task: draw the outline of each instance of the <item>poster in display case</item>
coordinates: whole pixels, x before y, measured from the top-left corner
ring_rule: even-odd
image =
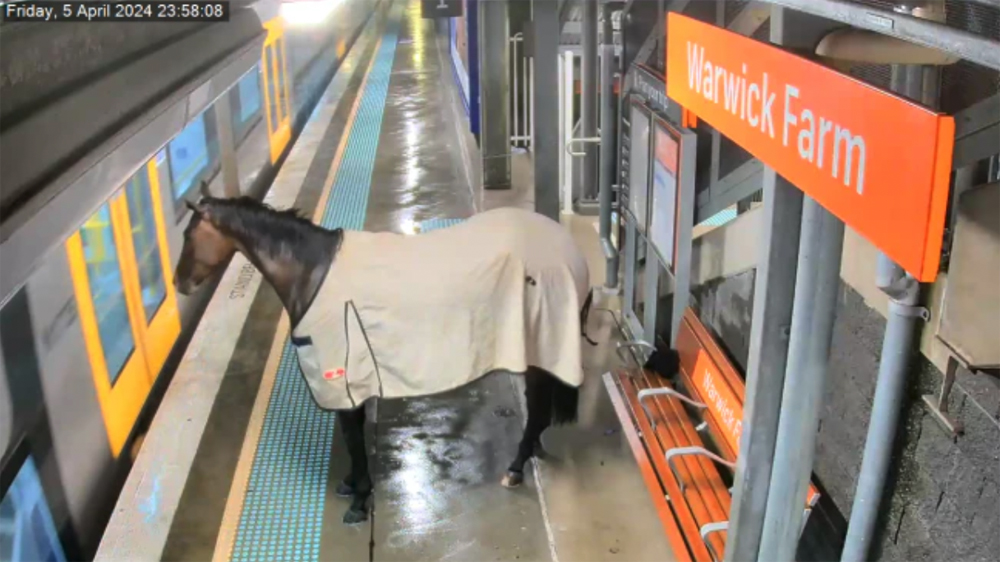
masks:
[[[674,266],[677,241],[677,230],[678,164],[680,148],[679,139],[665,122],[657,119],[653,131],[652,189],[649,238],[664,264],[671,273],[675,272]]]

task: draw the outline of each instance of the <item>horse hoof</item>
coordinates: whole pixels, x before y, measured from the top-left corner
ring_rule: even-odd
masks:
[[[343,481],[342,481],[337,484],[335,491],[335,496],[342,498],[348,498],[353,496],[355,492],[354,488]]]
[[[347,525],[352,525],[362,523],[368,519],[368,514],[367,509],[356,509],[350,508],[345,513],[343,519],[343,523]]]
[[[524,479],[523,473],[510,470],[508,470],[501,481],[501,485],[506,488],[511,489],[516,488],[522,484]]]

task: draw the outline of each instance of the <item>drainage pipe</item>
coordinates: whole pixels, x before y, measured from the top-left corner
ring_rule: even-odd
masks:
[[[875,285],[889,297],[888,314],[873,405],[858,483],[841,560],[845,562],[859,562],[866,560],[874,534],[886,478],[890,466],[900,410],[905,392],[908,364],[917,331],[917,318],[928,318],[927,310],[918,306],[920,284],[887,256],[879,252]],[[935,69],[929,67],[893,65],[892,90],[918,101],[933,102],[937,95],[933,88],[925,88],[925,72],[936,75]]]
[[[615,131],[613,86],[614,82],[614,64],[615,60],[613,27],[611,6],[606,2],[602,6],[603,23],[602,28],[600,98],[601,107],[600,116],[600,136],[599,231],[602,249],[606,260],[605,288],[610,290],[618,287],[618,254],[611,242],[612,187],[615,177]]]

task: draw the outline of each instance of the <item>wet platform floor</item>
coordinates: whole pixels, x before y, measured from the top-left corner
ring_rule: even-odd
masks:
[[[545,458],[528,464],[525,485],[512,491],[499,486],[500,479],[515,454],[524,420],[522,383],[518,377],[498,372],[454,392],[420,399],[385,401],[369,405],[368,445],[375,482],[375,510],[369,522],[351,527],[340,523],[349,501],[335,496],[332,488],[347,473],[348,455],[335,422],[318,539],[320,560],[369,560],[371,543],[374,560],[616,560],[629,561],[674,559],[599,377],[617,364],[613,346],[619,336],[611,314],[594,310],[587,330],[601,346],[583,346],[586,378],[581,394],[578,424],[548,429],[542,437]],[[530,205],[530,173],[523,159],[515,163],[515,189],[499,194],[482,194],[469,181],[467,121],[456,119],[458,99],[446,46],[433,21],[420,19],[420,2],[396,0],[382,27],[399,24],[364,220],[365,230],[407,232],[425,219],[461,219],[495,205]],[[164,559],[229,559],[228,550],[217,546],[221,536],[232,535],[240,504],[219,490],[234,490],[235,467],[231,458],[245,438],[249,411],[267,373],[242,378],[232,386],[243,390],[219,398],[199,452],[215,460],[196,464],[189,478]],[[251,314],[233,361],[266,370],[267,354],[278,331],[275,297],[266,287],[258,297],[266,314]],[[593,284],[602,284],[604,267],[592,218],[563,217],[588,257]],[[351,135],[350,118],[339,107],[335,116],[342,135]],[[330,148],[319,147],[316,158],[326,158],[318,167],[329,167],[334,157]],[[598,295],[597,308],[617,308],[614,298]],[[362,81],[353,79],[350,94],[357,97]],[[242,445],[245,455],[257,449]],[[323,198],[312,194],[312,205]]]

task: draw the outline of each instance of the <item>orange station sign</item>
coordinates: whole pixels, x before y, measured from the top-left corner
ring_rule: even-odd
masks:
[[[667,95],[757,157],[875,245],[921,282],[934,281],[938,271],[949,189],[954,133],[953,119],[778,48],[672,12],[667,16]]]

